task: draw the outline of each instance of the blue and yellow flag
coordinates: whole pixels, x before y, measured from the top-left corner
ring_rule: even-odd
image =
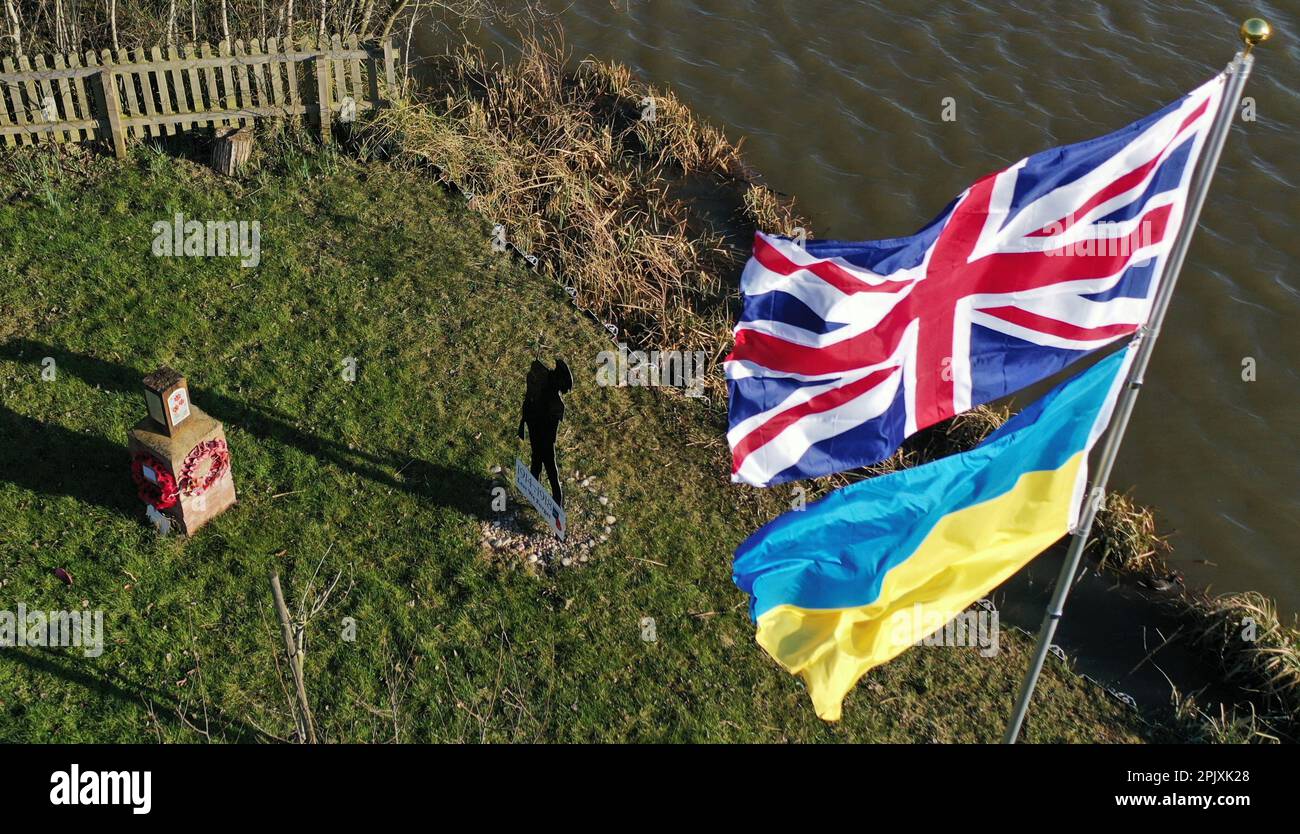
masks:
[[[733,571],[736,584],[751,596],[751,615],[757,625],[757,642],[786,669],[803,677],[819,717],[838,721],[843,699],[864,673],[900,654],[993,589],[1069,531],[1077,520],[1085,485],[1088,452],[1107,424],[1130,360],[1131,346],[1106,358],[1055,387],[972,450],[917,467],[855,483],[797,511],[786,512],[754,533],[736,551]]]

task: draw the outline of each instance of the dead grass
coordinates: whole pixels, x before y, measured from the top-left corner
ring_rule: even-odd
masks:
[[[1181,739],[1191,743],[1214,744],[1279,743],[1283,740],[1274,728],[1268,716],[1261,716],[1253,703],[1247,703],[1239,707],[1230,708],[1221,703],[1214,712],[1203,708],[1195,694],[1184,695],[1176,690],[1171,695],[1174,716]]]
[[[1170,548],[1165,538],[1157,532],[1155,512],[1150,508],[1135,502],[1129,495],[1108,491],[1104,507],[1098,512],[1094,525],[1095,540],[1089,553],[1101,566],[1121,573],[1154,576],[1169,575],[1169,570],[1166,561]]]
[[[1266,713],[1259,720],[1276,733],[1285,734],[1293,740],[1300,740],[1300,629],[1296,622],[1286,623],[1279,617],[1274,603],[1256,591],[1218,596],[1190,595],[1180,598],[1176,604],[1182,607],[1192,644],[1200,649],[1202,655],[1216,662],[1225,682],[1250,695]]]
[[[467,45],[432,68],[437,81],[414,100],[379,113],[360,136],[362,151],[417,168],[434,168],[470,195],[483,216],[506,227],[509,242],[539,259],[542,269],[571,289],[577,303],[619,328],[619,338],[645,350],[707,350],[714,366],[708,382],[716,402],[724,382],[715,368],[730,341],[730,328],[739,303],[736,282],[755,228],[786,230],[801,225],[789,202],[756,181],[741,159],[740,150],[719,129],[700,120],[670,92],[643,85],[622,65],[586,59],[572,69],[559,39],[527,38],[517,64],[491,63],[482,51]]]

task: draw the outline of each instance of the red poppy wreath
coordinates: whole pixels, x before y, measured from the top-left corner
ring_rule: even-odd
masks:
[[[132,478],[137,487],[139,499],[160,512],[175,505],[178,499],[177,483],[174,477],[164,469],[162,463],[148,453],[136,453],[132,458]],[[146,466],[153,471],[156,482],[146,478],[143,471]]]
[[[229,453],[226,441],[219,439],[201,442],[190,451],[181,465],[179,484],[180,490],[188,497],[200,496],[217,483],[229,468]]]

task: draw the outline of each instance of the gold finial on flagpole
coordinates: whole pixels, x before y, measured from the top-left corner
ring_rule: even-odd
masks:
[[[1245,54],[1249,54],[1255,45],[1268,39],[1271,35],[1271,26],[1265,19],[1255,17],[1245,20],[1241,25],[1239,33],[1246,47]]]

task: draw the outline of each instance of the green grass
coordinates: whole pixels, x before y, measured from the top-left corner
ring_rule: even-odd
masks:
[[[91,660],[75,649],[0,648],[0,741],[260,741],[293,738],[291,690],[266,574],[277,564],[293,610],[339,576],[334,594],[306,628],[306,680],[320,736],[329,741],[994,741],[999,737],[1028,658],[1028,641],[1004,630],[1001,654],[987,660],[972,649],[916,648],[862,680],[836,726],[817,720],[802,688],[755,646],[743,596],[730,582],[731,550],[787,499],[730,487],[716,412],[695,400],[648,390],[597,387],[595,357],[610,344],[555,286],[491,251],[487,224],[429,181],[286,144],[243,183],[219,179],[195,163],[142,148],[124,165],[97,159],[63,169],[26,152],[0,178],[0,609],[104,609],[107,647]],[[492,489],[526,449],[514,435],[527,363],[565,356],[577,378],[559,440],[563,475],[595,475],[619,522],[589,564],[542,573],[490,555],[480,546],[480,520],[492,517]],[[146,525],[127,473],[126,430],[145,413],[139,378],[164,362],[188,374],[196,404],[225,422],[241,501],[189,541],[160,537]],[[1024,737],[1033,741],[1135,741],[1160,733],[1053,660],[1040,686]],[[192,218],[261,221],[261,268],[241,269],[235,260],[151,257],[152,224],[179,211]],[[592,530],[593,498],[570,483],[576,533]],[[658,642],[642,641],[640,619],[655,617]],[[340,374],[345,356],[359,361],[355,383]],[[345,616],[357,621],[356,642],[340,639]],[[46,356],[58,363],[56,381],[40,378]],[[51,574],[58,566],[76,577],[69,588]]]

